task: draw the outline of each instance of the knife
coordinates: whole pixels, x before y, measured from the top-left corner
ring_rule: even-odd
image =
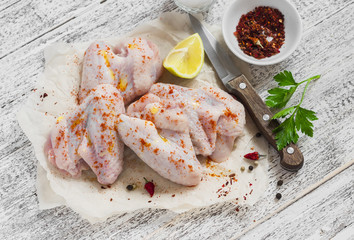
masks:
[[[190,21],[194,31],[200,35],[204,46],[204,49],[216,72],[229,93],[235,95],[245,107],[260,131],[270,144],[276,149],[280,156],[280,163],[283,168],[289,171],[297,171],[303,166],[304,158],[300,150],[295,144],[291,143],[281,150],[277,150],[275,135],[273,131],[280,123],[276,120],[272,120],[273,114],[260,97],[244,75],[237,68],[226,52],[222,48],[207,28],[203,26],[199,20],[189,13]]]

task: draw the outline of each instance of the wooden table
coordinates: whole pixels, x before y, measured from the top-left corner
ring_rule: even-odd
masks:
[[[265,67],[250,66],[251,81],[263,99],[267,96],[267,90],[275,86],[272,76],[284,69],[291,70],[298,81],[320,73],[322,77],[311,84],[304,102],[304,107],[314,109],[318,114],[319,120],[315,122],[315,134],[313,138],[302,136],[298,143],[305,156],[304,168],[296,174],[280,169],[278,155],[271,149],[271,161],[269,171],[270,183],[265,195],[255,206],[242,208],[237,212],[232,204],[220,204],[179,214],[164,210],[146,209],[116,216],[103,223],[91,225],[65,206],[43,211],[39,210],[36,194],[36,161],[31,144],[19,127],[15,115],[21,105],[31,93],[44,66],[43,50],[48,44],[59,41],[70,42],[87,41],[126,33],[142,22],[157,18],[162,12],[179,11],[173,1],[135,0],[100,0],[53,0],[41,1],[5,0],[0,3],[0,86],[1,127],[0,142],[0,239],[75,239],[79,238],[90,239],[206,239],[306,239],[354,239],[354,50],[354,0],[325,0],[321,1],[293,0],[303,20],[304,31],[300,46],[289,58],[279,64]],[[230,1],[218,0],[205,17],[206,22],[220,25],[223,12]],[[275,195],[279,191],[284,197],[276,202]],[[278,188],[275,183],[282,178],[285,184]]]

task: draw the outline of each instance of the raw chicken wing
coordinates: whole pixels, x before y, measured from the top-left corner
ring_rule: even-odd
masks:
[[[61,170],[68,173],[73,176],[80,176],[81,171],[90,167],[97,176],[98,181],[102,184],[111,184],[115,181],[122,170],[123,164],[123,156],[124,144],[120,139],[115,128],[119,114],[125,112],[123,100],[119,92],[114,86],[107,84],[102,84],[92,90],[90,94],[75,111],[65,117],[59,117],[56,125],[51,133],[48,148],[48,158],[51,163]]]
[[[157,83],[152,86],[148,94],[130,105],[127,110],[127,114],[135,117],[152,121],[157,128],[169,126],[172,131],[176,126],[175,118],[182,114],[187,120],[189,134],[196,154],[208,156],[213,160],[217,162],[225,161],[229,156],[232,150],[235,138],[242,134],[245,122],[245,116],[244,107],[227,93],[219,89],[212,87],[205,87],[201,89],[194,89],[168,84]],[[174,114],[171,110],[175,110]]]
[[[120,92],[126,105],[137,97],[146,93],[154,82],[159,78],[162,72],[162,63],[160,58],[158,49],[154,44],[147,40],[140,38],[124,39],[119,43],[113,46],[101,41],[93,42],[86,51],[83,63],[83,68],[81,84],[79,95],[79,103],[81,103],[90,93],[93,88],[100,84],[110,84],[116,87]]]
[[[193,186],[199,184],[202,172],[200,163],[196,158],[188,132],[188,126],[185,122],[180,124],[175,130],[167,129],[161,129],[157,130],[153,122],[131,117],[122,114],[119,116],[118,127],[118,131],[124,143],[134,151],[145,163],[162,176],[176,183],[188,186]],[[186,119],[181,118],[180,120],[185,121]]]

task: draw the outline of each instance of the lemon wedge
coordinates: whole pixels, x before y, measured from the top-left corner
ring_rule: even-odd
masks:
[[[204,49],[202,41],[198,33],[196,33],[183,40],[176,45],[169,53],[163,62],[163,66],[170,72],[174,75],[183,78],[191,79],[198,75],[199,71],[200,72],[204,62]]]

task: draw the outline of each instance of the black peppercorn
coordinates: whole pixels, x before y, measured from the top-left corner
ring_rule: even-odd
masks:
[[[283,183],[282,179],[281,181],[280,179],[277,183],[278,186],[281,186]]]
[[[253,170],[253,166],[250,165],[249,167],[249,171],[252,171]]]
[[[282,196],[279,192],[278,194],[277,192],[276,197],[278,200],[281,199]]]
[[[134,186],[132,185],[127,185],[126,189],[130,191],[134,189]]]

